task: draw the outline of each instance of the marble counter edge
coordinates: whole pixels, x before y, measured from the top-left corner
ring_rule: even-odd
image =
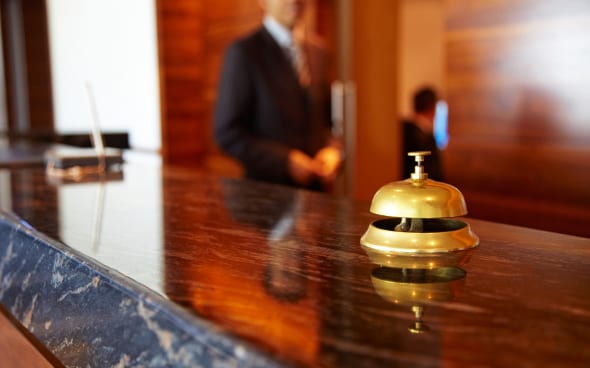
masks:
[[[147,287],[82,253],[40,232],[14,214],[0,211],[0,301],[11,314],[59,359],[67,366],[79,367],[94,366],[204,366],[275,367],[284,365],[247,343],[217,327],[211,322],[202,319]]]

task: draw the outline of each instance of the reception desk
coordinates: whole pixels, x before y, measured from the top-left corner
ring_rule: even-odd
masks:
[[[590,239],[575,237],[465,218],[481,243],[461,264],[429,277],[410,276],[373,264],[358,240],[376,216],[369,214],[369,204],[270,184],[217,177],[191,170],[162,167],[148,163],[127,163],[120,175],[105,180],[74,183],[48,178],[41,168],[0,169],[1,204],[0,227],[0,304],[64,365],[78,367],[169,366],[262,367],[503,366],[588,366],[590,354]]]

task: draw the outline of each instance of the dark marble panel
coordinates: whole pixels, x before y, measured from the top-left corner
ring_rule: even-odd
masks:
[[[298,366],[347,367],[406,366],[586,366],[590,356],[590,239],[568,236],[465,218],[480,239],[480,245],[460,266],[441,273],[407,274],[373,265],[358,241],[374,217],[368,211],[368,203],[249,181],[225,179],[187,170],[126,164],[122,181],[63,185],[48,182],[42,171],[25,170],[38,199],[44,192],[55,193],[48,202],[28,201],[21,195],[12,199],[12,211],[26,220],[48,240],[57,239],[63,252],[84,258],[88,276],[72,284],[53,299],[56,303],[67,290],[98,289],[91,284],[96,271],[100,276],[98,287],[111,284],[130,291],[134,321],[149,327],[144,314],[136,316],[146,294],[158,307],[153,308],[171,318],[180,318],[188,329],[219,331],[232,336],[227,345],[240,341],[273,359]],[[117,336],[109,335],[121,349],[132,341],[127,338],[134,325],[122,323]],[[69,322],[55,346],[82,329],[77,322]],[[96,309],[103,314],[123,309],[118,301]],[[19,319],[25,321],[33,295],[18,308]],[[26,217],[31,208],[57,208],[43,216],[38,209],[33,220]],[[39,331],[49,319],[49,311],[34,328]],[[17,260],[36,260],[33,255],[23,253]],[[160,349],[157,337],[144,344]],[[14,285],[11,303],[15,303],[20,293]],[[63,324],[52,320],[53,329]]]
[[[228,336],[210,323],[196,318],[159,295],[68,247],[37,232],[24,222],[9,215],[0,214],[0,302],[63,363],[69,367],[141,367],[250,366],[269,367],[276,366],[276,362],[263,357],[250,347]]]

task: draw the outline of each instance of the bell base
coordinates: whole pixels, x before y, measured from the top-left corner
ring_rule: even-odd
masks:
[[[457,267],[466,262],[471,254],[470,250],[478,246],[480,240],[471,230],[468,224],[458,220],[442,219],[430,219],[424,220],[424,232],[411,232],[395,231],[395,226],[402,220],[394,218],[375,220],[369,227],[360,240],[362,247],[367,253],[373,263],[389,267],[415,269],[431,269],[445,267]]]
[[[423,254],[401,254],[393,252],[388,252],[378,251],[370,247],[362,246],[372,263],[382,266],[387,267],[405,269],[435,269],[447,267],[460,267],[468,263],[474,249],[472,248],[460,251]]]

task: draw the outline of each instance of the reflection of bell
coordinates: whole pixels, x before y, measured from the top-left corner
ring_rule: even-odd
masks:
[[[371,272],[371,280],[377,294],[391,303],[410,306],[416,321],[408,328],[411,333],[422,333],[430,329],[423,321],[424,305],[433,302],[442,302],[452,300],[463,285],[466,272],[458,267],[446,267],[429,270],[425,269],[404,269],[384,267],[378,267]]]
[[[371,274],[371,280],[376,292],[384,299],[395,304],[410,305],[423,304],[430,301],[442,302],[452,300],[463,283],[466,272],[460,268],[456,267],[447,267],[430,270],[409,270],[385,267],[378,267],[373,270]]]
[[[430,151],[410,152],[409,155],[415,157],[417,164],[411,178],[387,184],[379,189],[375,194],[372,201],[370,211],[375,214],[389,217],[390,218],[373,221],[361,239],[361,244],[374,263],[401,268],[429,269],[459,265],[469,255],[465,251],[478,246],[479,240],[467,223],[447,218],[467,215],[466,205],[462,194],[458,189],[448,184],[428,179],[428,175],[421,164]]]

